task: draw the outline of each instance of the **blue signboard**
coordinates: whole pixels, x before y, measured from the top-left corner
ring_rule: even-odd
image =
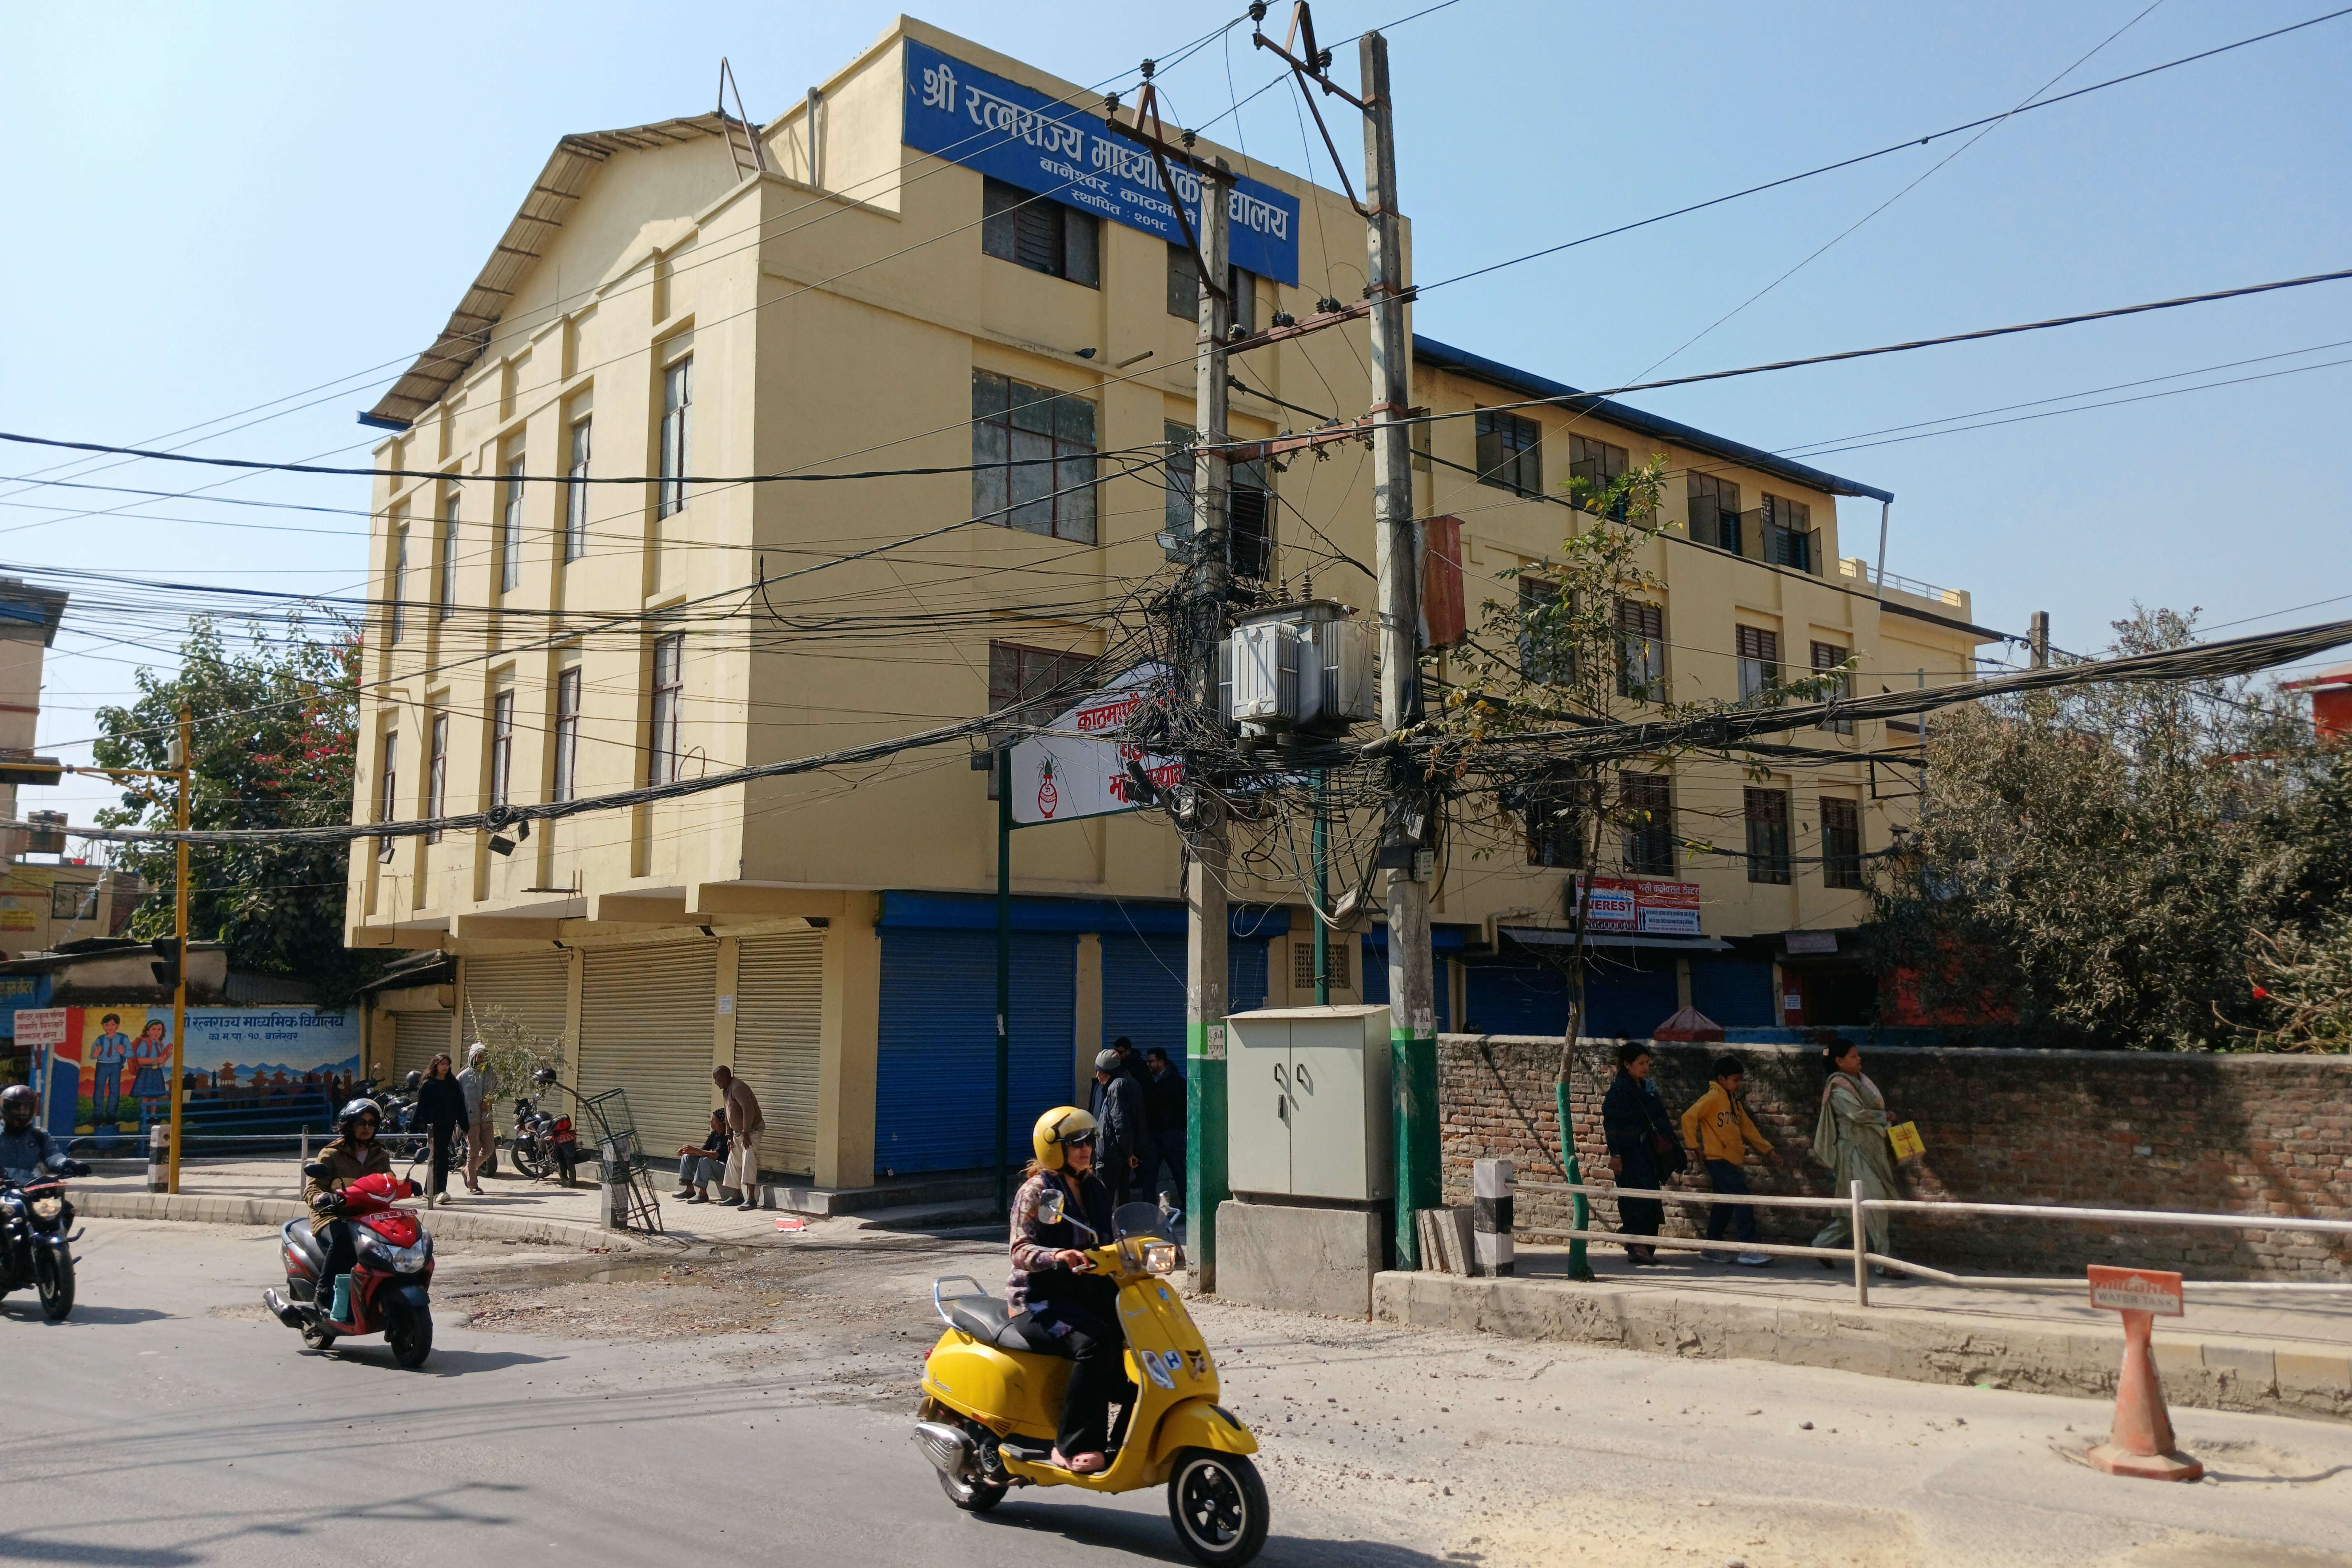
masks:
[[[905,42],[906,100],[903,133],[905,144],[1066,205],[1181,245],[1184,237],[1154,159],[1141,144],[1108,131],[1091,108],[1060,102],[909,39]],[[1230,262],[1293,288],[1297,285],[1300,202],[1259,181],[1237,175],[1230,202]],[[1201,181],[1195,174],[1171,164],[1176,193],[1197,236]]]

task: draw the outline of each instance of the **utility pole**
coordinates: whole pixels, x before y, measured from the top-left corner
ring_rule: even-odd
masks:
[[[167,1086],[170,1099],[170,1153],[166,1185],[168,1193],[179,1193],[182,1149],[189,920],[190,846],[184,837],[176,845],[175,913],[177,952],[171,1043],[171,1065]],[[192,712],[184,707],[179,715],[173,762],[177,773],[176,826],[184,835],[191,826]]]
[[[1010,1214],[1009,1172],[1011,1163],[1010,1096],[1011,889],[1012,799],[1013,783],[1011,739],[1003,736],[993,758],[997,789],[996,1018],[995,1045],[995,1132],[996,1204],[1001,1214]]]
[[[1192,781],[1192,819],[1187,827],[1187,1133],[1192,1154],[1188,1172],[1191,1251],[1198,1289],[1214,1291],[1216,1207],[1228,1196],[1225,1020],[1228,985],[1227,826],[1214,796]],[[1230,167],[1219,158],[1213,175],[1202,172],[1200,205],[1196,428],[1192,466],[1192,592],[1187,620],[1201,705],[1214,710],[1219,698],[1218,651],[1225,626],[1229,573],[1227,548],[1228,458],[1219,448],[1227,439],[1227,346],[1233,317],[1228,291]]]
[[[1391,735],[1415,722],[1423,712],[1418,668],[1420,531],[1413,510],[1409,424],[1411,346],[1405,322],[1402,225],[1396,204],[1394,117],[1385,38],[1368,31],[1360,42],[1364,132],[1371,367],[1376,402],[1372,418],[1381,676],[1381,722]],[[1422,858],[1415,852],[1404,867],[1389,869],[1387,895],[1396,1182],[1394,1230],[1397,1268],[1412,1269],[1421,1266],[1414,1211],[1440,1205],[1436,1052],[1429,900]],[[1392,795],[1389,836],[1392,838],[1412,801]]]
[[[2048,611],[2036,611],[2032,613],[2029,623],[2030,667],[2037,669],[2048,667],[2050,644]]]

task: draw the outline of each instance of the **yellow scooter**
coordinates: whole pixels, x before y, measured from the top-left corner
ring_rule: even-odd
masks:
[[[1238,1418],[1219,1405],[1215,1366],[1180,1296],[1166,1281],[1180,1261],[1175,1213],[1149,1203],[1122,1205],[1114,1216],[1115,1237],[1106,1240],[1065,1210],[1061,1193],[1048,1192],[1039,1213],[1046,1225],[1067,1220],[1097,1241],[1086,1254],[1093,1269],[1116,1282],[1131,1391],[1110,1432],[1108,1467],[1096,1474],[1077,1474],[1049,1463],[1071,1367],[1069,1359],[1035,1349],[1007,1305],[967,1276],[935,1281],[933,1304],[949,1327],[926,1357],[916,1436],[954,1506],[975,1514],[994,1508],[1014,1486],[1069,1486],[1104,1494],[1166,1484],[1171,1519],[1181,1543],[1196,1561],[1220,1568],[1246,1563],[1259,1553],[1268,1531],[1267,1492],[1249,1455],[1258,1449],[1255,1436]]]

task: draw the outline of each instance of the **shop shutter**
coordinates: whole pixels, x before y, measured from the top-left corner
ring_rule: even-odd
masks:
[[[1179,936],[1105,935],[1101,936],[1103,1047],[1123,1035],[1131,1039],[1139,1053],[1157,1046],[1167,1050],[1172,1062],[1182,1064],[1187,1055],[1185,1005],[1186,940]]]
[[[1364,1005],[1387,1005],[1390,1001],[1387,942],[1384,931],[1377,939],[1369,935],[1362,939],[1360,994]],[[1449,990],[1450,964],[1441,958],[1433,958],[1433,1002],[1439,1033],[1450,1030]]]
[[[736,984],[734,1069],[759,1099],[766,1126],[760,1146],[761,1169],[799,1173],[814,1172],[816,1148],[821,1039],[823,931],[812,931],[740,939]]]
[[[567,1055],[558,1045],[565,1035],[568,1013],[569,963],[566,952],[552,950],[541,952],[467,957],[463,962],[465,1030],[467,1042],[509,1028],[548,1055]]]
[[[446,1052],[454,1053],[451,1013],[437,1009],[429,1011],[404,1011],[393,1015],[394,1032],[392,1079],[396,1086],[410,1071],[425,1072],[435,1055]]]
[[[994,1140],[995,938],[992,932],[942,930],[886,930],[883,934],[876,1122],[875,1169],[884,1174],[983,1168],[992,1165]],[[1075,936],[1016,932],[1012,942],[1011,1154],[1015,1161],[1027,1158],[1029,1128],[1043,1111],[1072,1100],[1075,1054]]]
[[[718,942],[702,941],[589,950],[585,956],[578,1062],[579,1091],[585,1097],[616,1087],[625,1090],[643,1151],[658,1159],[685,1144],[702,1142],[716,1092],[711,1081]]]

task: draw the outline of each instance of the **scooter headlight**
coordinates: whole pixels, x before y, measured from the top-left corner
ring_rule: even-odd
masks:
[[[54,1220],[59,1217],[65,1203],[61,1197],[51,1195],[32,1199],[28,1206],[34,1217],[46,1221]]]
[[[1143,1250],[1143,1266],[1148,1273],[1163,1276],[1172,1273],[1179,1265],[1181,1250],[1174,1243],[1159,1242],[1147,1245]]]

